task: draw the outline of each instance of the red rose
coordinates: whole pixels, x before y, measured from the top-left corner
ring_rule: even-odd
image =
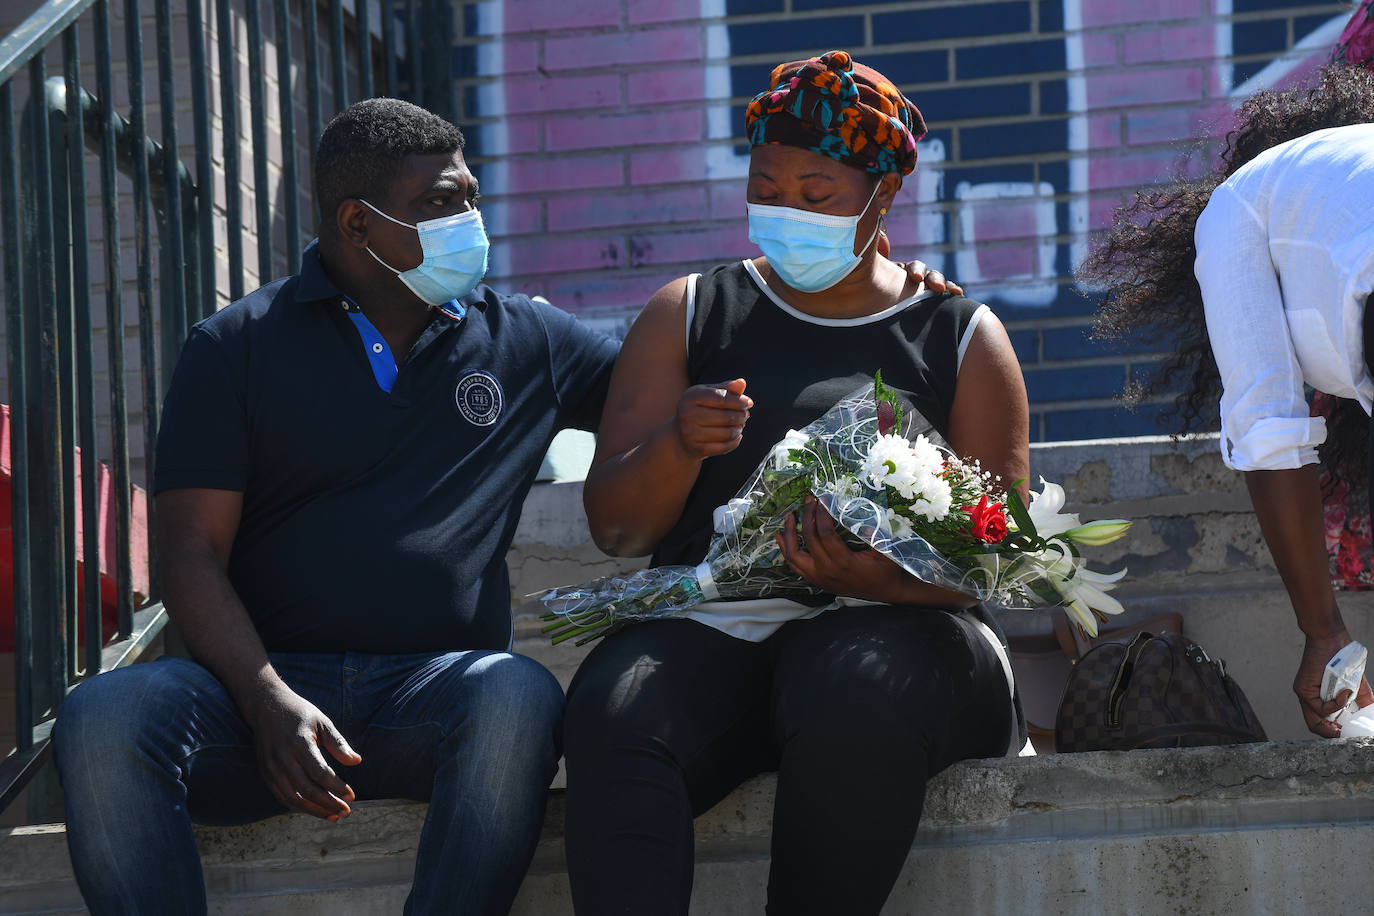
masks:
[[[970,533],[975,537],[987,543],[998,543],[1008,535],[1008,529],[1001,502],[989,504],[986,494],[981,497],[978,506],[965,506],[961,509],[970,515]]]

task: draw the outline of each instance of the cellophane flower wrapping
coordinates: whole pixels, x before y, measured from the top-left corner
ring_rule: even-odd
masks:
[[[792,430],[773,447],[732,500],[714,511],[715,533],[703,562],[695,566],[661,566],[545,591],[536,596],[547,607],[545,631],[555,643],[574,638],[582,645],[632,621],[678,617],[709,600],[739,598],[783,598],[814,602],[825,593],[787,567],[777,541],[789,517],[798,515],[808,495],[814,495],[853,549],[873,548],[922,581],[1014,609],[1064,603],[1071,619],[1092,634],[1101,613],[1119,612],[1120,606],[1104,594],[1120,576],[1081,575],[1084,567],[1072,540],[1073,531],[1092,527],[1100,544],[1125,532],[1103,535],[1100,523],[1079,527],[1075,516],[1055,514],[1063,495],[1027,510],[1015,492],[976,464],[956,457],[926,418],[902,405],[877,374],[874,383],[854,391],[803,430]],[[1072,527],[1048,539],[1038,536],[1031,516],[1052,502],[1051,518],[1072,520]]]

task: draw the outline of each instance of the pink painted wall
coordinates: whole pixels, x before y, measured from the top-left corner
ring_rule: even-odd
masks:
[[[1013,333],[1033,398],[1033,437],[1049,440],[1152,430],[1154,414],[1123,414],[1112,401],[1128,377],[1149,368],[1156,354],[1107,352],[1085,337],[1093,306],[1073,285],[1072,271],[1091,237],[1134,190],[1203,168],[1209,151],[1189,158],[1185,140],[1224,134],[1237,101],[1256,89],[1293,83],[1324,61],[1350,11],[1350,4],[1301,0],[910,0],[857,3],[833,0],[738,0],[488,0],[466,5],[456,49],[470,157],[481,172],[486,217],[494,238],[492,280],[497,286],[540,294],[592,321],[622,329],[651,292],[675,276],[754,253],[743,222],[742,108],[776,63],[843,46],[888,75],[921,107],[932,129],[888,225],[896,254],[935,264],[997,309]]]

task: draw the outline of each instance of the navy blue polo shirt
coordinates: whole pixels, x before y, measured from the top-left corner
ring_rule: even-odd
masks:
[[[229,562],[228,575],[269,651],[309,652],[360,651],[390,653],[509,647],[511,631],[506,555],[522,505],[553,435],[562,427],[596,428],[618,344],[554,307],[481,286],[434,317],[390,380],[356,307],[329,281],[314,243],[304,253],[302,274],[263,287],[196,325],[185,343],[164,403],[155,466],[154,492],[187,487],[242,491],[244,508]]]

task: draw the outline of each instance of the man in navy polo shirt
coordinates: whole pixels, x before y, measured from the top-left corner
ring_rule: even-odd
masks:
[[[354,798],[403,797],[429,800],[407,912],[505,913],[535,849],[555,760],[563,692],[536,662],[509,652],[512,628],[505,554],[550,438],[563,426],[595,428],[617,346],[555,308],[481,286],[488,246],[457,127],[399,100],[373,99],[349,107],[324,131],[314,165],[322,223],[297,276],[269,284],[197,325],[187,340],[166,397],[155,467],[158,542],[165,604],[195,660],[170,658],[101,675],[76,689],[63,708],[54,740],[66,798],[69,844],[81,892],[94,913],[204,912],[205,892],[191,824],[246,822],[291,809],[333,821],[347,816]]]

